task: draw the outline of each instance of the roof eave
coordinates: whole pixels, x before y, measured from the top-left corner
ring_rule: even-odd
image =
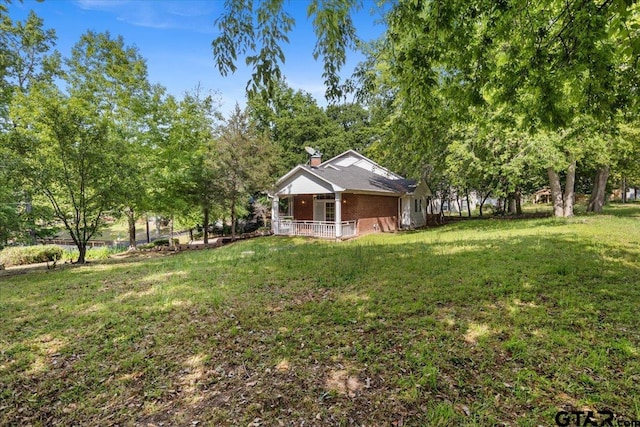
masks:
[[[295,175],[299,171],[301,171],[309,174],[330,185],[334,192],[342,192],[346,189],[338,185],[315,173],[311,170],[306,168],[302,165],[298,165],[293,169],[282,177],[276,182],[276,187],[279,187],[281,183],[285,181]],[[278,194],[278,191],[274,192]]]

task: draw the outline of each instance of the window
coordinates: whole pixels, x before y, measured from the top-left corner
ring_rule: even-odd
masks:
[[[414,212],[422,212],[422,199],[415,199],[414,202]]]
[[[335,195],[333,194],[319,194],[315,196],[316,201],[317,200],[333,200],[335,199]]]
[[[278,207],[279,211],[279,216],[283,217],[286,216],[293,216],[293,198],[291,197],[285,197],[287,198],[283,198],[279,199]]]
[[[325,203],[325,221],[331,222],[335,221],[335,202],[329,202]]]

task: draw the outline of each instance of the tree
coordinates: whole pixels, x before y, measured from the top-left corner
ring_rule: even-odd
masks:
[[[67,84],[64,93],[50,80],[30,83],[28,94],[18,90],[13,96],[9,118],[13,125],[7,146],[16,161],[16,171],[51,203],[55,216],[64,226],[79,250],[78,263],[85,263],[87,242],[96,235],[104,224],[104,216],[107,212],[115,216],[136,183],[137,171],[134,153],[145,125],[139,120],[143,114],[148,86],[144,61],[133,48],[126,48],[121,38],[114,40],[107,34],[87,32],[74,47],[71,57],[64,61],[66,66],[60,82]]]
[[[416,157],[437,157],[452,142],[449,127],[471,123],[483,127],[501,125],[507,131],[525,132],[527,141],[541,145],[534,147],[555,189],[556,215],[572,215],[574,167],[582,160],[596,156],[602,145],[596,146],[589,134],[615,127],[621,111],[637,111],[638,71],[638,5],[621,0],[598,2],[564,2],[548,0],[534,4],[520,0],[492,3],[465,0],[444,2],[396,2],[387,17],[387,29],[384,42],[370,53],[369,70],[361,69],[359,74],[366,88],[380,86],[393,88],[394,107],[388,140],[395,151],[417,153]],[[563,194],[558,181],[563,174],[569,178]]]
[[[173,200],[167,204],[181,203],[180,214],[185,215],[189,211],[189,207],[198,207],[202,219],[204,244],[208,243],[209,227],[213,213],[217,211],[218,200],[218,176],[210,161],[216,152],[216,143],[214,135],[214,126],[218,118],[217,105],[212,94],[204,96],[199,88],[191,93],[186,93],[181,101],[175,104],[172,115],[169,134],[165,144],[161,146],[166,167],[165,182],[168,193]]]
[[[220,202],[226,206],[231,218],[231,224],[232,238],[235,238],[238,206],[248,201],[250,195],[261,190],[267,189],[270,185],[269,178],[272,174],[276,151],[274,146],[267,135],[259,133],[251,121],[247,112],[242,110],[237,105],[229,117],[218,129],[216,149],[210,156],[207,163],[216,172],[217,192]]]
[[[5,144],[4,140],[9,137],[8,132],[21,123],[11,120],[9,116],[9,106],[15,94],[27,93],[34,82],[52,82],[55,77],[60,75],[60,55],[53,50],[56,39],[55,30],[43,28],[43,20],[32,11],[24,22],[14,22],[0,10],[0,152]],[[0,157],[0,173],[4,187],[2,192],[5,200],[0,200],[0,208],[4,212],[0,225],[6,240],[10,237],[25,242],[34,243],[38,234],[42,234],[44,230],[38,226],[39,220],[38,214],[47,212],[42,206],[34,206],[31,190],[25,181],[15,174],[10,151],[5,151]],[[41,218],[46,222],[50,218]]]
[[[288,34],[295,24],[295,20],[284,8],[284,0],[260,0],[255,2],[243,0],[226,0],[225,5],[225,13],[215,20],[220,33],[212,42],[214,60],[220,73],[225,76],[236,71],[238,58],[246,54],[245,63],[253,69],[251,79],[246,85],[252,95],[260,93],[268,100],[272,97],[282,77],[280,66],[285,60],[281,44],[289,42]],[[314,59],[322,58],[324,67],[323,75],[327,89],[326,95],[330,99],[336,100],[343,96],[344,91],[340,84],[339,72],[346,61],[346,53],[348,49],[355,46],[357,40],[351,14],[360,7],[360,0],[340,0],[334,1],[312,0],[309,4],[307,11],[308,18],[312,19],[317,39],[313,54]]]
[[[55,77],[59,76],[60,64],[60,54],[53,50],[57,36],[54,29],[43,29],[43,20],[31,11],[24,22],[13,22],[9,16],[0,15],[0,116],[0,126],[5,127],[12,125],[8,120],[8,108],[14,93],[27,91],[33,82],[52,82]]]
[[[111,137],[119,139],[126,144],[120,160],[124,166],[119,179],[119,199],[122,206],[118,211],[123,211],[127,217],[130,249],[136,248],[136,221],[147,207],[148,182],[146,178],[152,165],[152,152],[147,133],[151,125],[149,122],[155,99],[148,81],[146,62],[135,47],[126,46],[121,36],[113,38],[108,32],[102,33],[89,31],[82,35],[78,43],[73,47],[71,57],[65,61],[68,68],[67,76],[71,95],[85,99],[93,106],[101,117],[108,119]],[[156,87],[154,91],[163,91]]]
[[[268,101],[261,97],[252,96],[249,100],[249,114],[259,132],[268,132],[270,138],[280,151],[279,159],[274,169],[275,179],[297,165],[305,162],[309,159],[304,147],[311,146],[319,150],[328,159],[348,149],[365,150],[374,138],[375,131],[369,120],[369,114],[361,105],[349,103],[330,105],[325,109],[319,106],[314,98],[308,93],[288,87],[285,81],[281,81]]]
[[[254,96],[249,97],[249,112],[258,132],[267,132],[271,140],[279,149],[281,154],[274,168],[274,179],[282,175],[295,166],[307,161],[307,155],[304,148],[311,145],[320,150],[325,155],[331,156],[340,153],[340,147],[332,146],[333,140],[329,139],[338,131],[337,124],[332,122],[322,108],[318,106],[316,101],[309,93],[291,88],[282,80],[273,93],[271,100],[266,100],[262,97]]]
[[[122,146],[117,139],[109,138],[109,125],[106,119],[97,116],[91,105],[84,100],[65,95],[55,88],[47,85],[30,91],[28,96],[18,95],[12,105],[12,117],[22,117],[29,126],[16,128],[12,135],[12,150],[20,156],[19,172],[31,183],[32,187],[42,193],[52,205],[55,217],[62,223],[79,250],[78,263],[85,263],[87,244],[103,224],[103,215],[115,206],[114,191],[118,184]]]

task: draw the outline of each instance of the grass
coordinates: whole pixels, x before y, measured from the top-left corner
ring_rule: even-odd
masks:
[[[197,251],[147,260],[134,259],[0,279],[0,425],[273,425],[442,425],[553,425],[558,410],[612,410],[623,420],[640,420],[640,318],[636,312],[640,298],[640,206],[612,206],[606,215],[558,219],[466,221],[440,228],[396,234],[373,235],[340,244],[292,238],[259,238],[208,251]]]

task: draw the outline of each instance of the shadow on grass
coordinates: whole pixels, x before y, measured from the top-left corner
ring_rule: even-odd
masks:
[[[603,241],[601,237],[551,232],[567,222],[539,220],[530,224],[548,232],[527,234],[529,223],[478,221],[451,225],[452,231],[477,231],[473,239],[445,240],[448,229],[385,237],[395,244],[376,244],[372,239],[338,244],[280,237],[243,242],[212,251],[191,252],[145,262],[117,263],[11,280],[2,286],[0,360],[0,381],[7,386],[2,393],[0,423],[87,424],[109,423],[190,425],[194,422],[245,426],[258,418],[272,422],[306,421],[309,425],[394,423],[440,425],[473,423],[484,425],[528,420],[534,425],[551,423],[558,407],[578,407],[595,402],[632,418],[640,395],[640,384],[632,379],[640,372],[637,303],[640,299],[639,242]],[[524,229],[520,235],[495,235],[492,230]],[[344,387],[332,386],[334,378],[344,378]],[[405,236],[423,240],[404,243]]]
[[[605,206],[603,214],[617,217],[626,218],[636,218],[640,217],[640,202],[630,202],[625,204],[619,203],[611,203]]]

